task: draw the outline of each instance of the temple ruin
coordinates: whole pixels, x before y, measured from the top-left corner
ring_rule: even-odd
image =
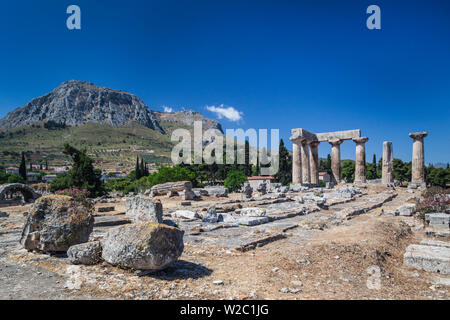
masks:
[[[361,129],[334,132],[320,133],[312,133],[302,128],[292,129],[292,134],[290,138],[293,144],[292,179],[293,184],[300,184],[308,186],[317,186],[319,182],[319,166],[318,147],[321,142],[328,142],[331,146],[331,155],[332,183],[337,184],[341,182],[341,164],[340,145],[346,140],[352,140],[356,145],[355,170],[355,183],[366,183],[366,162],[365,143],[370,139],[366,137],[361,137]],[[413,140],[412,169],[412,178],[409,187],[414,188],[426,186],[425,177],[424,144],[424,138],[428,136],[427,132],[416,132],[408,134]],[[386,186],[394,186],[393,153],[393,147],[391,141],[385,141],[383,144],[382,184]]]
[[[361,129],[323,133],[313,133],[301,128],[297,129],[292,129],[292,135],[290,138],[293,144],[293,169],[292,174],[293,184],[312,185],[318,185],[319,179],[319,166],[318,147],[321,142],[328,142],[332,148],[331,153],[332,181],[335,185],[341,181],[341,166],[340,145],[346,140],[351,140],[356,143],[355,182],[366,183],[366,177],[365,144],[369,139],[366,137],[361,137]]]

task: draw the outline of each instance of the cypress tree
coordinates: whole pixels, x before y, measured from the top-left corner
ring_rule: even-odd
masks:
[[[284,142],[281,138],[279,148],[279,170],[275,177],[278,181],[284,185],[288,185],[292,180],[292,174],[290,161],[290,157],[289,153],[284,144]]]
[[[22,152],[22,157],[21,162],[19,168],[19,174],[23,179],[26,183],[27,179],[27,172],[25,158],[25,154],[26,153]]]
[[[147,176],[145,174],[145,166],[143,158],[141,158],[141,163],[140,165],[141,177]]]
[[[136,180],[138,180],[142,177],[140,164],[139,160],[139,156],[137,156],[136,161],[135,172]]]
[[[247,176],[251,176],[251,171],[252,166],[250,162],[250,148],[248,140],[246,140],[245,143],[245,159],[244,174]]]
[[[326,168],[327,173],[331,175],[332,174],[331,165],[331,156],[329,153],[327,156]]]

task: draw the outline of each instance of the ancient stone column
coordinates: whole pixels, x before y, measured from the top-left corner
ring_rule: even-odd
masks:
[[[366,163],[365,144],[369,139],[366,137],[360,137],[352,140],[356,143],[356,148],[355,169],[355,178],[354,182],[357,183],[366,183]]]
[[[300,184],[301,182],[301,178],[302,174],[301,165],[300,144],[296,141],[292,141],[293,143],[293,151],[292,172],[292,182],[295,186],[295,184]]]
[[[310,177],[311,185],[315,186],[319,185],[319,162],[318,151],[318,147],[321,143],[318,141],[311,141],[309,145],[310,149]]]
[[[427,137],[427,132],[417,132],[415,133],[410,133],[409,135],[413,140],[412,169],[412,178],[411,185],[416,186],[416,187],[425,185],[425,172],[424,149],[424,138]]]
[[[331,154],[332,160],[331,166],[332,172],[332,179],[334,183],[340,183],[341,179],[341,163],[340,150],[340,146],[343,142],[343,140],[335,139],[333,139],[328,141],[332,146],[332,150]]]
[[[393,165],[393,151],[392,142],[386,140],[383,144],[382,166],[382,184],[386,186],[390,186],[394,184]]]
[[[309,164],[310,166],[309,153],[309,147],[308,143],[306,139],[302,139],[304,140],[301,140],[300,148],[301,152],[301,157],[302,177],[302,184],[307,185],[311,184],[310,183],[310,169]]]

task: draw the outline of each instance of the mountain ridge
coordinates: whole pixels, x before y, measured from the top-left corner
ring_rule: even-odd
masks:
[[[223,131],[219,122],[205,117],[200,113],[190,110],[169,113],[151,110],[139,97],[126,91],[116,90],[96,85],[92,83],[78,80],[71,80],[63,83],[52,91],[42,96],[33,99],[26,104],[8,113],[0,122],[0,129],[7,130],[50,121],[69,126],[76,126],[90,122],[109,125],[113,127],[130,126],[137,123],[163,134],[167,134],[160,121],[173,122],[180,122],[192,127],[194,121],[202,121],[205,130],[213,128]]]

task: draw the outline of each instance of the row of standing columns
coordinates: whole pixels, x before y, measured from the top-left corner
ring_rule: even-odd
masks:
[[[319,185],[319,162],[318,151],[319,141],[309,141],[305,139],[293,140],[293,184],[315,185]],[[424,140],[428,132],[409,133],[409,135],[413,140],[412,169],[412,177],[410,186],[423,186],[425,182]],[[355,183],[366,183],[366,159],[365,144],[369,140],[366,136],[352,139],[356,146],[355,169]],[[382,172],[382,184],[389,186],[394,184],[393,155],[393,149],[392,142],[387,141],[383,143]],[[331,159],[332,181],[338,184],[341,180],[341,165],[340,146],[344,140],[337,139],[327,140],[331,147]]]
[[[297,140],[293,140],[293,184],[315,185],[319,185],[319,164],[318,147],[321,143],[318,141],[309,141],[305,139],[299,139]],[[357,182],[366,183],[366,169],[365,162],[366,158],[365,153],[365,144],[369,139],[366,137],[352,139],[356,144],[356,154],[355,181]],[[345,140],[333,139],[328,141],[331,146],[331,159],[332,179],[334,183],[339,183],[341,180],[341,165],[340,146]]]

